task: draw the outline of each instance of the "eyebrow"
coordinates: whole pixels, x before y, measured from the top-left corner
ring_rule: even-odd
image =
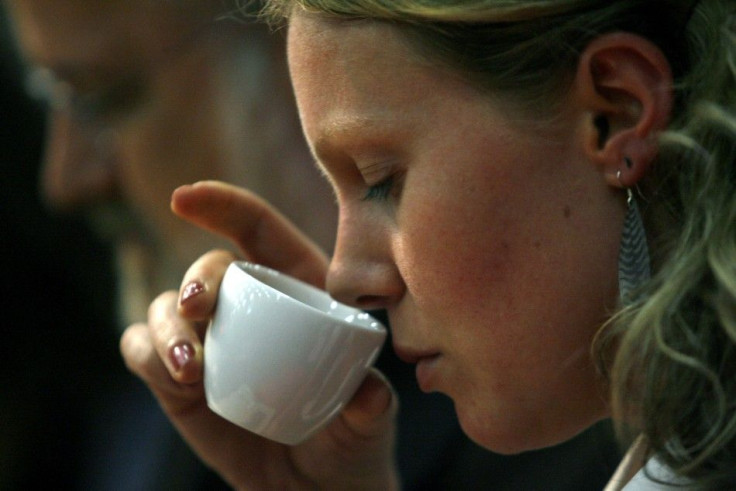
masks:
[[[344,153],[345,149],[357,152],[373,145],[377,145],[380,140],[383,144],[389,137],[394,138],[401,133],[398,129],[399,125],[395,119],[383,118],[379,116],[373,117],[358,117],[338,116],[330,117],[328,122],[320,126],[317,132],[317,137],[313,143],[312,148],[315,157],[319,162],[329,160],[339,153]],[[339,149],[335,145],[336,140],[342,142]]]

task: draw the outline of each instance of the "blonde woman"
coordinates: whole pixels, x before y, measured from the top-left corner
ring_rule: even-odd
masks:
[[[463,431],[482,446],[511,454],[553,445],[612,415],[631,451],[610,483],[609,489],[728,489],[736,487],[736,6],[731,0],[676,1],[372,0],[272,0],[265,11],[273,21],[287,21],[290,70],[303,128],[315,159],[334,187],[340,211],[335,254],[329,261],[256,196],[221,184],[205,183],[177,190],[172,201],[178,214],[235,240],[247,256],[326,287],[335,298],[363,308],[387,310],[396,353],[416,366],[417,381],[425,392],[442,392],[452,398]],[[282,447],[233,430],[206,409],[200,383],[202,321],[212,312],[219,279],[232,254],[214,250],[195,263],[186,275],[181,294],[165,293],[151,307],[148,323],[130,327],[121,343],[128,365],[148,383],[191,446],[236,488],[388,489],[399,485],[392,454],[392,418],[398,401],[378,375],[369,377],[341,417],[313,439],[295,448]],[[173,367],[169,352],[183,342],[193,348],[187,362]]]

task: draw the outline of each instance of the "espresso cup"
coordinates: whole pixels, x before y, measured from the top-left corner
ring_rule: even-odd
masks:
[[[386,328],[372,316],[360,310],[335,301],[326,292],[264,266],[237,260],[229,266],[220,287],[215,313],[205,337],[204,348],[204,384],[206,399],[210,409],[230,422],[268,439],[291,445],[302,442],[327,424],[349,402],[375,360],[386,337]]]

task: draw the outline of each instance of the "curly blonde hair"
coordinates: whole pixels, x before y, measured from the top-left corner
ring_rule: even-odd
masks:
[[[661,136],[659,164],[650,178],[659,189],[652,198],[652,205],[669,214],[678,225],[671,237],[658,237],[663,263],[650,284],[645,286],[640,300],[622,311],[615,319],[607,339],[618,344],[611,371],[613,392],[612,404],[622,432],[641,431],[653,452],[678,473],[697,479],[707,489],[722,489],[736,486],[736,288],[736,21],[734,4],[725,2],[700,2],[686,29],[688,56],[694,62],[678,82],[682,101],[673,121]]]

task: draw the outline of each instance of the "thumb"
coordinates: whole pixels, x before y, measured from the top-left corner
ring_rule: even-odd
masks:
[[[315,469],[313,476],[315,482],[323,483],[325,489],[398,489],[398,475],[395,468],[394,441],[395,431],[395,419],[398,409],[398,399],[387,379],[378,371],[371,368],[358,390],[338,418],[329,425],[326,431],[318,435],[309,451],[302,454],[301,458],[306,468]],[[313,450],[321,447],[322,452]]]
[[[375,368],[371,368],[361,385],[341,415],[344,423],[348,430],[358,436],[365,438],[372,438],[391,431],[391,425],[398,409],[398,399],[391,385],[382,373]]]

